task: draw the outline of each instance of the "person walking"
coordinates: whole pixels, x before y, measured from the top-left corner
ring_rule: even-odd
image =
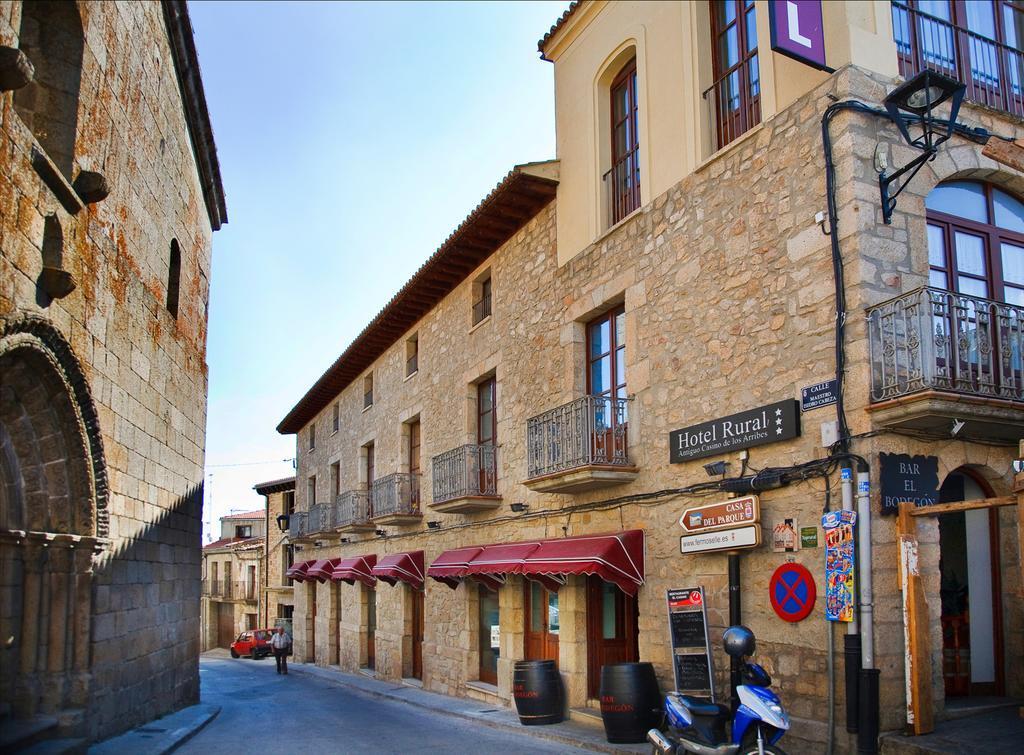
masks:
[[[278,674],[288,674],[287,659],[288,649],[290,645],[290,639],[286,633],[283,626],[279,626],[276,633],[272,637],[270,643],[276,661]]]

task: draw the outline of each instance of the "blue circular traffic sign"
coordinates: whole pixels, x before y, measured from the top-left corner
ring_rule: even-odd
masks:
[[[771,605],[781,619],[791,622],[797,622],[805,618],[813,609],[816,598],[816,588],[813,577],[807,568],[797,563],[786,563],[777,568],[771,578],[769,588]]]

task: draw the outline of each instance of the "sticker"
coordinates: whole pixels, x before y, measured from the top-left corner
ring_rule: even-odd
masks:
[[[818,548],[818,534],[817,527],[811,527],[804,527],[800,528],[800,540],[802,548]]]
[[[772,530],[772,548],[773,552],[794,552],[800,549],[800,541],[797,535],[797,529],[796,520],[792,518],[787,518],[775,523]]]

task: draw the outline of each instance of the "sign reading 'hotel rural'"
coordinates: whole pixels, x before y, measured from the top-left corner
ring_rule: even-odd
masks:
[[[670,432],[670,463],[679,463],[770,443],[792,439],[800,435],[800,423],[799,402],[792,398],[771,404]]]

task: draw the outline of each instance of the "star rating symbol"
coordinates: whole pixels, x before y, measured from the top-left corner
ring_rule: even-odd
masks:
[[[775,421],[776,425],[776,435],[780,437],[783,433],[783,426],[782,409],[778,407],[775,411],[776,419]]]

